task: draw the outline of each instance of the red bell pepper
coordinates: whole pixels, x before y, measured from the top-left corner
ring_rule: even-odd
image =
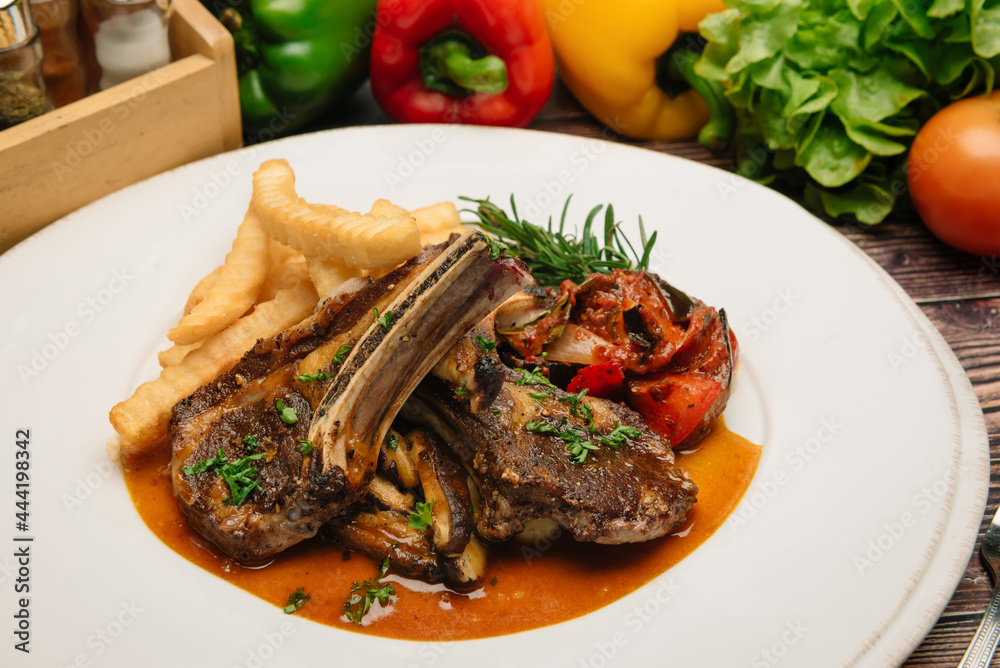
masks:
[[[624,375],[620,366],[615,363],[600,363],[587,366],[581,369],[572,380],[567,388],[570,393],[576,393],[583,389],[587,389],[589,396],[600,398],[612,398],[621,391],[624,381]]]
[[[372,43],[371,82],[373,94],[384,111],[400,122],[441,122],[524,127],[538,114],[548,99],[554,80],[554,58],[541,9],[535,0],[380,0],[378,11],[379,20]]]
[[[668,439],[674,447],[680,445],[700,424],[722,391],[722,384],[712,380],[685,375],[661,374],[651,374],[629,382],[628,404],[642,416],[644,420],[655,432]]]

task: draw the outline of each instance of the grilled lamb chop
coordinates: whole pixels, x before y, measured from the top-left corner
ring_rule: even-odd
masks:
[[[493,402],[500,392],[504,376],[502,363],[496,351],[496,339],[494,317],[492,313],[465,335],[445,356],[441,358],[432,370],[432,374],[444,382],[455,391],[469,398],[469,409],[475,413],[486,410]],[[490,349],[484,351],[484,345]]]
[[[565,528],[577,540],[612,544],[646,541],[666,534],[686,520],[695,502],[697,487],[675,464],[671,445],[651,431],[631,409],[610,401],[585,397],[578,402],[589,407],[596,433],[589,433],[584,408],[574,408],[572,396],[556,388],[526,385],[524,374],[506,368],[503,387],[491,410],[476,414],[439,381],[427,378],[402,410],[406,419],[432,427],[453,447],[473,475],[483,499],[476,530],[485,540],[504,540],[519,532],[530,519],[549,518]],[[563,438],[543,431],[548,428],[565,433],[568,428],[596,445],[598,436],[606,437],[619,425],[634,428],[636,437],[624,439],[617,451],[606,444],[591,452],[584,464],[574,463]]]
[[[375,470],[383,437],[403,402],[435,362],[469,329],[529,279],[526,266],[512,259],[490,260],[488,243],[480,233],[469,233],[445,249],[429,249],[379,280],[351,285],[327,298],[310,319],[257,345],[232,369],[176,405],[170,427],[174,491],[192,526],[226,553],[242,561],[262,560],[316,533],[322,524],[364,497]],[[336,373],[331,380],[299,383],[300,361],[318,356],[324,359],[316,367]],[[243,438],[256,435],[260,447],[248,453]],[[334,353],[349,344],[350,355],[338,363]],[[389,328],[375,321],[374,309],[389,320]],[[256,483],[242,504],[237,492]],[[312,442],[313,450],[303,455],[304,440]],[[290,418],[288,408],[297,411],[297,421]],[[245,473],[248,466],[256,467],[257,473]],[[275,407],[281,400],[284,412]]]

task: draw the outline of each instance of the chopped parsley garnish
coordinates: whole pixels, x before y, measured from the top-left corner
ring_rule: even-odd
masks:
[[[531,371],[525,369],[521,369],[521,377],[517,380],[516,384],[522,386],[527,384],[534,385],[541,385],[553,388],[556,386],[540,371],[536,369]]]
[[[296,424],[298,420],[297,411],[294,407],[287,407],[282,400],[276,400],[276,407],[280,414],[280,419],[285,423],[291,425]]]
[[[589,441],[580,440],[578,437],[577,440],[566,442],[566,448],[570,454],[574,464],[587,464],[587,457],[593,449],[597,451],[598,447]]]
[[[371,581],[366,580],[362,583],[353,582],[350,592],[350,596],[344,603],[344,615],[352,622],[361,625],[363,617],[367,614],[374,600],[378,600],[381,605],[386,605],[390,597],[396,594],[392,583],[383,584],[381,581],[388,571],[391,562],[387,556],[380,565],[378,575]]]
[[[589,426],[592,424],[592,410],[590,406],[582,400],[589,390],[589,388],[585,388],[576,393],[567,393],[567,396],[558,399],[562,402],[570,404],[570,414],[585,420]]]
[[[496,341],[491,340],[477,334],[476,337],[476,342],[480,349],[483,354],[488,354],[495,349],[497,345]]]
[[[230,488],[230,497],[223,500],[224,504],[240,507],[252,491],[259,488],[259,482],[255,479],[259,470],[250,463],[266,456],[264,452],[246,456],[234,462],[228,463],[219,469],[219,474]]]
[[[385,438],[384,444],[387,449],[391,451],[396,451],[398,447],[399,442],[397,437],[393,434],[389,432]]]
[[[590,452],[599,449],[598,446],[581,437],[586,435],[582,432],[572,428],[561,429],[543,421],[536,420],[526,423],[525,427],[527,431],[537,433],[553,435],[564,441],[574,463],[584,465]]]
[[[410,514],[409,521],[409,527],[419,530],[424,530],[431,526],[433,522],[432,514],[433,504],[433,499],[426,503],[416,502],[415,507],[416,511]]]
[[[496,407],[491,405],[490,410],[490,411],[496,415],[501,415],[501,411]]]
[[[318,372],[320,373],[308,374],[301,374],[297,376],[298,382],[305,383],[326,380],[333,378],[334,374],[326,372]]]
[[[218,455],[210,459],[198,461],[194,466],[183,467],[182,471],[186,476],[195,475],[209,471],[213,471],[223,478],[230,490],[230,497],[223,500],[224,504],[238,506],[243,504],[249,494],[255,489],[259,488],[259,482],[254,479],[259,471],[250,462],[263,458],[266,453],[260,453],[246,456],[234,462],[230,462],[221,448]]]
[[[535,401],[540,404],[542,399],[549,398],[553,396],[549,391],[541,391],[543,392],[529,393],[528,392],[528,396]]]
[[[242,440],[244,447],[245,454],[250,454],[254,452],[259,446],[259,438],[255,435],[246,435]]]
[[[465,389],[467,381],[463,381],[461,387],[454,390],[454,396],[457,398],[463,398],[467,396],[467,393]]]
[[[607,436],[597,436],[596,440],[604,444],[612,447],[616,450],[620,450],[622,444],[628,439],[637,439],[641,438],[641,431],[637,428],[624,425],[616,421],[614,428]]]
[[[335,364],[341,364],[344,358],[351,349],[352,347],[346,344],[342,344],[338,349],[331,360]]]
[[[314,446],[310,441],[306,440],[299,440],[300,446],[300,453],[304,456],[308,455],[313,452]]]
[[[311,374],[300,374],[297,378],[298,382],[305,383],[327,380],[334,378],[335,374],[328,372],[319,372]],[[351,345],[343,344],[337,350],[332,359],[332,364],[338,365],[342,363],[345,355],[351,350]]]
[[[304,595],[304,588],[300,588],[289,595],[286,607],[284,609],[284,614],[292,614],[302,607],[305,603],[309,601],[311,597],[310,595]]]
[[[216,469],[226,464],[228,460],[221,447],[219,453],[216,457],[199,461],[195,465],[182,467],[182,471],[185,476],[195,475]]]
[[[376,306],[373,311],[376,321],[385,331],[389,331],[392,324],[393,311],[389,310],[380,316]]]
[[[577,464],[585,464],[590,451],[600,449],[590,441],[576,440],[567,442],[567,449],[571,455],[571,459]]]
[[[505,244],[500,242],[490,235],[483,235],[485,236],[490,247],[490,260],[498,260],[503,254],[505,257],[509,256],[509,247]]]

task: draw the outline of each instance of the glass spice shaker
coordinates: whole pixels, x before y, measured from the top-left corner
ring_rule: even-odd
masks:
[[[30,0],[33,14],[40,31],[44,54],[43,75],[54,105],[58,108],[82,98],[85,94],[85,74],[81,56],[82,50],[76,31],[76,21],[78,10],[77,0]]]
[[[0,131],[40,115],[53,108],[47,93],[42,74],[43,53],[37,26],[34,20],[27,0],[0,0]]]
[[[92,50],[93,57],[90,61],[92,68],[91,81],[97,89],[103,90],[166,65],[170,60],[170,51],[167,31],[169,0],[81,0],[87,41]]]

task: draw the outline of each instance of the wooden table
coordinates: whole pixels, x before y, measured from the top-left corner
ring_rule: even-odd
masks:
[[[988,508],[981,525],[976,550],[951,601],[929,635],[903,666],[955,667],[963,656],[992,593],[992,583],[979,558],[979,542],[1000,502],[1000,375],[1000,257],[976,257],[949,248],[931,236],[915,214],[894,215],[868,232],[842,226],[837,228],[879,263],[903,288],[941,332],[967,371],[985,414],[991,449],[991,479]],[[530,128],[587,137],[604,138],[603,127],[585,112],[558,81],[551,100]],[[366,88],[328,120],[314,129],[352,125],[372,125],[392,122],[377,107]],[[730,160],[713,157],[696,142],[620,141],[728,169],[733,168]],[[991,665],[1000,667],[1000,652]]]

